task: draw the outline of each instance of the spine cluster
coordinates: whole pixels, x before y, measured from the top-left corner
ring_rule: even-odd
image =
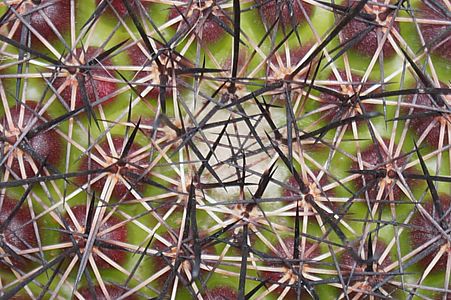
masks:
[[[26,0],[0,2],[0,100],[2,104],[0,128],[0,299],[436,299],[447,299],[451,270],[450,221],[451,170],[450,49],[451,7],[448,0],[352,1],[282,0],[153,1],[135,0]]]

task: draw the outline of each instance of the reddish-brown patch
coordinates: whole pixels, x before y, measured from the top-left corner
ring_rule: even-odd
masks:
[[[359,283],[363,285],[355,288],[366,291],[369,293],[381,293],[376,291],[372,291],[372,289],[385,279],[386,275],[383,269],[390,265],[392,262],[388,255],[380,264],[377,260],[383,253],[386,247],[385,243],[381,241],[378,241],[373,256],[374,261],[372,267],[372,271],[367,264],[355,260],[348,249],[344,252],[340,259],[340,268],[346,283],[351,275],[350,286],[353,286]],[[348,294],[351,299],[358,293],[348,289]],[[368,245],[365,243],[364,250],[366,254],[362,259],[367,259],[368,249]],[[384,290],[391,290],[394,288],[385,283],[383,286]],[[365,272],[376,272],[376,274],[364,274]],[[379,297],[375,296],[375,300],[386,299]],[[354,251],[358,251],[358,247],[355,247]]]
[[[32,298],[28,295],[16,295],[12,297],[11,300],[32,300]]]
[[[411,240],[414,248],[417,248],[427,243],[441,234],[437,228],[425,217],[424,217],[417,211],[411,221],[411,225],[414,226],[410,232]],[[451,215],[448,210],[450,209],[451,199],[450,195],[440,195],[440,201],[443,212],[445,213],[444,222],[451,225]],[[447,261],[450,249],[442,255],[433,269],[443,271],[447,268]],[[432,218],[438,222],[440,218],[434,207],[432,200],[430,200],[423,205],[424,209],[432,216]],[[437,249],[423,258],[419,263],[426,268],[432,261],[439,250],[439,247]],[[448,242],[442,238],[441,240],[444,244]]]
[[[138,144],[134,143],[131,146],[127,156],[123,160],[123,162],[119,162],[118,160],[121,155],[123,147],[125,146],[124,138],[120,136],[113,136],[112,140],[116,151],[119,157],[113,156],[107,140],[104,141],[99,145],[108,157],[103,158],[94,147],[93,153],[95,155],[103,160],[107,159],[111,159],[111,163],[105,172],[109,172],[109,174],[118,173],[130,183],[132,187],[133,187],[139,191],[143,191],[145,185],[141,182],[137,181],[138,177],[142,175],[145,171],[145,169],[138,168],[148,163],[143,159],[129,163],[132,160],[137,156],[136,152],[141,148]],[[133,199],[134,197],[129,191],[124,183],[119,179],[114,188],[112,195],[117,199],[125,198],[127,200]],[[80,170],[85,170],[92,169],[90,170],[102,169],[103,167],[94,160],[91,159],[89,168],[89,161],[88,157],[84,157],[80,166]],[[102,192],[107,179],[105,176],[92,184],[91,187],[98,192]],[[82,176],[80,182],[82,184],[87,182],[88,178],[87,176]],[[94,178],[101,173],[96,173],[90,178]],[[137,154],[142,155],[143,153]]]
[[[103,66],[111,66],[112,64],[109,59],[104,59],[95,63],[87,69],[83,68],[78,68],[78,66],[87,64],[92,59],[98,56],[102,51],[95,47],[89,47],[85,52],[78,48],[75,50],[76,58],[69,58],[66,63],[75,65],[65,72],[66,77],[59,77],[55,79],[54,84],[55,88],[59,89],[68,79],[70,82],[60,94],[62,98],[70,108],[71,103],[72,89],[73,85],[76,86],[75,109],[85,106],[82,95],[82,90],[77,82],[80,80],[84,80],[84,85],[87,97],[89,102],[92,103],[103,98],[108,97],[102,104],[105,104],[114,100],[113,96],[107,97],[117,90],[117,84],[108,80],[114,79],[111,74],[113,73],[104,69]]]
[[[161,120],[160,119],[159,126],[160,127],[156,128],[154,127],[155,121],[154,119],[147,118],[142,120],[141,124],[144,125],[153,127],[152,129],[148,128],[145,128],[139,127],[142,128],[142,132],[149,138],[153,138],[156,129],[156,137],[155,135],[156,140],[158,140],[164,138],[166,135],[163,125]]]
[[[440,139],[440,133],[441,123],[448,124],[451,120],[451,114],[444,114],[440,115],[415,117],[411,119],[410,127],[420,136],[427,130],[431,123],[435,121],[435,123],[428,132],[424,140],[430,145],[436,148],[438,147]],[[419,94],[416,99],[415,105],[419,105],[432,108],[436,108],[445,109],[445,105],[440,105],[440,103],[434,104],[429,96],[425,94]],[[431,112],[432,113],[433,111],[427,109],[419,108],[415,108],[411,114],[419,114]],[[448,141],[447,133],[445,129],[443,145],[447,145]],[[406,101],[413,104],[414,96],[409,96]],[[407,109],[405,111],[407,114]]]
[[[40,159],[44,160],[46,159],[48,164],[53,165],[57,164],[61,158],[62,146],[60,137],[55,130],[47,130],[36,135],[30,139],[24,139],[23,143],[31,148]],[[10,109],[11,117],[14,125],[11,129],[5,115],[0,122],[5,125],[3,134],[8,138],[9,144],[12,147],[16,142],[18,137],[22,134],[24,129],[31,123],[35,122],[31,130],[46,123],[39,119],[35,123],[36,116],[28,109],[35,110],[36,114],[39,110],[35,102],[28,101],[25,104],[29,107],[24,109],[22,120],[22,125],[19,129],[17,126],[21,118],[20,113],[22,106],[18,105]],[[21,176],[20,166],[17,157],[18,151],[24,152],[24,166],[26,177],[32,177],[36,175],[30,163],[33,160],[39,169],[40,165],[39,162],[33,159],[31,155],[18,149],[15,149],[12,154],[14,158],[11,165],[11,170],[19,176]],[[5,153],[9,152],[9,147],[5,147],[4,152]],[[41,115],[46,119],[50,119],[47,114]]]
[[[95,286],[94,289],[95,297],[91,294],[88,287],[84,288],[85,289],[80,290],[80,294],[87,300],[107,300],[107,298],[99,286]],[[112,285],[106,285],[106,289],[107,289],[109,295],[109,299],[117,299],[121,296],[127,292],[127,291],[119,287]],[[139,298],[135,295],[131,295],[124,298],[122,299],[126,300],[136,300]]]
[[[193,26],[195,27],[194,31],[198,36],[202,36],[202,41],[206,43],[213,43],[219,40],[224,36],[226,32],[221,26],[217,19],[221,20],[226,26],[230,27],[230,21],[217,6],[212,6],[206,7],[203,1],[200,7],[197,0],[189,4],[192,1],[186,0],[181,1],[187,4],[184,4],[175,8],[174,6],[170,11],[168,19],[171,20],[183,14],[182,20],[176,24],[178,31],[185,32],[191,30]]]
[[[24,203],[11,220],[8,226],[4,230],[2,234],[3,236],[3,241],[10,248],[16,248],[20,250],[24,250],[37,247],[37,240],[33,226],[32,220],[29,209]],[[4,197],[3,202],[0,208],[0,224],[3,224],[8,218],[17,204],[17,201],[5,196]],[[11,256],[7,251],[2,249],[10,258],[12,263],[15,267],[22,268],[27,267],[30,262],[25,258],[20,256],[16,257]],[[4,259],[0,257],[0,268],[4,269],[8,268]]]
[[[440,294],[435,297],[434,299],[439,300],[444,300],[442,299],[451,300],[451,294],[449,291],[446,295],[446,296],[444,299],[445,293]]]
[[[426,44],[427,45],[433,44],[432,52],[448,60],[451,60],[451,35],[449,31],[450,27],[446,25],[439,25],[420,23],[420,29]],[[443,0],[423,0],[420,6],[420,16],[425,19],[434,20],[441,20],[450,22],[449,11]]]
[[[121,17],[125,16],[128,12],[128,11],[122,0],[110,0],[111,5]],[[137,9],[136,6],[135,0],[127,0],[130,4],[133,9]],[[107,10],[109,13],[113,13],[110,6],[108,4],[107,6]],[[146,7],[148,4],[148,2],[146,1],[141,1],[144,6]],[[99,5],[102,1],[103,0],[96,0],[97,5]]]
[[[289,0],[275,1],[259,0],[255,0],[256,4],[258,4],[260,13],[263,20],[268,26],[272,26],[278,19],[279,24],[281,24],[286,28],[291,28],[292,24],[295,26],[306,20],[303,10],[304,9],[308,17],[312,15],[313,7],[309,4],[302,1],[293,1]]]
[[[352,20],[345,26],[341,32],[345,42],[350,40],[363,31],[367,30],[371,23],[377,22],[380,26],[380,28],[387,29],[394,15],[392,11],[382,6],[366,4],[362,11],[368,15],[371,20],[366,21],[357,20],[356,18]],[[369,56],[373,56],[378,47],[377,31],[376,27],[370,31],[353,46],[353,49],[362,54]],[[384,57],[390,57],[394,55],[395,51],[391,45],[387,38],[383,46]],[[393,29],[399,32],[399,24],[395,21],[392,26]],[[348,0],[348,5],[354,6],[357,5],[358,1]],[[380,3],[383,1],[374,1]]]
[[[237,294],[231,287],[225,286],[216,286],[215,288],[208,290],[202,295],[203,299],[208,300],[228,300],[237,299]]]
[[[52,23],[55,28],[62,34],[70,27],[70,0],[45,0],[35,1],[27,0],[22,2],[20,6],[16,5],[14,7],[23,17],[30,16],[29,24],[40,34],[46,39],[50,41],[56,39],[56,35],[45,19],[41,14],[41,12],[45,14]],[[21,23],[13,35],[13,39],[20,43],[21,33],[23,26],[21,21]],[[42,45],[35,35],[29,31],[32,37],[31,40],[33,46]],[[13,13],[12,15],[10,25],[11,28],[17,19]],[[45,8],[39,9],[40,6]],[[31,11],[35,12],[28,14]]]
[[[71,209],[77,221],[83,229],[83,232],[78,232],[76,229],[74,224],[68,215],[65,216],[65,220],[69,225],[71,231],[75,233],[73,236],[79,247],[81,252],[83,252],[86,242],[87,237],[81,236],[84,232],[86,224],[87,213],[88,209],[86,205],[71,207]],[[127,242],[127,236],[128,232],[126,226],[124,225],[114,230],[101,235],[97,235],[97,239],[105,243],[108,243],[108,241]],[[95,247],[112,260],[120,265],[124,264],[126,257],[126,252],[116,249],[112,249],[102,246],[102,244],[95,244],[94,247]],[[111,216],[106,221],[101,223],[99,230],[99,233],[117,225],[121,220],[115,216]],[[98,268],[100,269],[107,268],[111,268],[111,265],[102,259],[93,251],[93,257]],[[70,239],[67,233],[62,236],[62,241],[66,242],[71,240]]]

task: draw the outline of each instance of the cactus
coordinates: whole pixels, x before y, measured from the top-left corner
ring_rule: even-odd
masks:
[[[0,62],[1,133],[0,180],[0,299],[447,299],[451,269],[449,222],[451,186],[450,37],[450,2],[446,0],[342,0],[171,1],[159,0],[6,0],[1,3]]]

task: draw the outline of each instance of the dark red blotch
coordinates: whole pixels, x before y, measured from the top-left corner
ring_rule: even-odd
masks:
[[[54,87],[57,89],[73,76],[78,80],[84,79],[84,85],[88,102],[92,103],[108,96],[117,90],[117,83],[100,79],[94,79],[93,76],[103,77],[113,79],[111,74],[112,71],[108,72],[101,66],[111,66],[112,64],[108,57],[100,61],[97,61],[88,68],[76,68],[80,63],[78,58],[75,60],[77,66],[71,67],[69,71],[74,72],[74,74],[70,74],[66,77],[57,77],[54,82]],[[104,51],[99,51],[99,48],[93,47],[89,47],[84,54],[84,62],[80,62],[82,66],[92,59],[98,56],[98,55]],[[72,91],[72,84],[69,84],[60,94],[62,98],[70,108]],[[75,109],[85,106],[82,95],[82,90],[78,84],[77,80],[77,85],[75,103]],[[114,100],[115,97],[111,96],[101,103],[106,104]],[[75,51],[77,57],[79,58],[82,50],[78,47]]]
[[[424,23],[420,23],[419,26],[427,47],[429,45],[433,45],[432,52],[440,56],[449,61],[451,58],[451,41],[450,26]],[[420,14],[422,18],[433,20],[442,20],[450,22],[449,11],[443,0],[423,0],[420,6]]]
[[[47,40],[51,41],[56,39],[56,35],[40,12],[44,13],[49,19],[61,35],[70,27],[70,0],[41,0],[39,1],[23,1],[20,7],[15,5],[15,9],[23,9],[22,17],[26,18],[27,13],[35,9],[33,13],[29,14],[30,18],[29,22],[32,27]],[[19,42],[21,37],[21,33],[23,26],[22,21],[13,36],[13,39]],[[36,45],[41,43],[34,34],[29,31],[32,37],[32,45],[36,46]],[[10,25],[12,27],[17,18],[12,14]],[[41,6],[45,8],[40,9],[36,9]],[[36,2],[36,4],[32,3]]]
[[[342,35],[345,42],[352,40],[363,31],[367,30],[370,25],[371,27],[371,22],[375,22],[376,18],[376,14],[371,14],[371,20],[365,21],[360,17],[358,17],[362,20],[352,19],[342,30]],[[376,51],[378,47],[377,26],[370,31],[353,46],[353,49],[357,51],[357,52],[366,56],[372,56]],[[382,48],[383,53],[386,58],[393,56],[395,53],[395,51],[391,45],[387,37],[384,44]],[[386,20],[386,17],[393,16],[393,12],[388,9],[378,16],[382,20]],[[399,32],[399,25],[395,20],[392,24],[392,30],[394,29]],[[355,6],[359,2],[357,1],[348,0],[348,5]],[[389,23],[386,26],[388,30]],[[363,8],[361,12],[365,12]]]
[[[62,146],[61,139],[55,130],[51,129],[33,136],[30,140],[24,139],[24,140],[43,161],[46,160],[49,165],[56,165],[61,159]],[[23,119],[21,129],[26,128],[30,122],[34,122],[36,116],[29,110],[33,110],[37,113],[39,109],[35,103],[31,101],[26,101],[25,105],[29,108],[24,108]],[[35,173],[28,160],[32,158],[28,153],[24,158],[24,165],[26,176],[31,177],[35,176]],[[10,109],[12,120],[15,126],[19,123],[21,107],[18,105]],[[19,176],[21,176],[20,168],[18,159],[14,158],[11,167],[12,171]],[[46,123],[42,120],[37,120],[31,128],[31,130]],[[6,131],[10,131],[6,117],[2,117],[1,124],[5,124]],[[51,118],[45,112],[42,117],[48,120]],[[12,146],[16,142],[16,138],[12,138],[11,142]],[[41,166],[38,161],[34,160],[38,168]]]
[[[29,208],[23,204],[22,205],[2,233],[4,235],[3,240],[10,248],[17,248],[21,250],[24,250],[37,247],[37,237],[36,237]],[[15,208],[18,202],[6,196],[4,196],[0,211],[0,224],[3,224],[8,218]],[[11,261],[14,266],[21,268],[29,266],[29,261],[25,258],[20,256],[16,257],[10,256]],[[0,258],[0,268],[8,268],[3,258]],[[3,249],[7,255],[9,255],[8,251]]]
[[[312,16],[313,7],[309,4],[302,1],[292,0],[273,1],[261,0],[254,1],[259,5],[259,9],[262,19],[271,27],[278,19],[279,24],[281,24],[286,28],[291,28],[292,24],[297,25],[304,21],[305,17],[304,13],[302,9],[303,8],[308,16]]]
[[[89,290],[89,288],[87,287],[80,290],[80,294],[87,300],[107,300],[107,299],[102,290],[99,286],[95,286],[94,289],[95,299],[94,297]],[[116,286],[112,285],[106,285],[106,288],[108,292],[110,299],[117,299],[127,292],[126,290]],[[126,300],[137,300],[138,298],[137,296],[132,294],[133,295],[128,296],[122,299]]]
[[[411,221],[412,229],[410,235],[413,247],[417,248],[420,247],[441,235],[438,229],[432,224],[430,220],[423,216],[417,211]],[[451,216],[449,211],[451,202],[451,196],[442,194],[439,198],[442,210],[446,214],[444,217],[444,222],[451,225]],[[435,209],[431,199],[423,205],[424,208],[432,217],[436,221],[440,220],[439,214]],[[449,253],[448,249],[438,261],[433,270],[445,271],[447,267],[447,261]],[[421,266],[427,268],[439,250],[438,248],[427,255],[421,260],[419,262]],[[443,244],[448,242],[445,239],[441,238]],[[424,249],[428,251],[428,248]]]
[[[124,225],[114,230],[99,236],[95,237],[100,240],[108,240],[122,242],[126,242],[128,232],[126,226]],[[111,249],[107,247],[103,247],[101,243],[93,246],[99,248],[101,252],[120,265],[124,264],[126,257],[126,252],[119,249]],[[71,209],[78,223],[84,228],[86,227],[87,209],[86,205],[71,207]],[[81,250],[82,251],[86,244],[87,238],[80,235],[80,234],[76,229],[70,217],[66,215],[65,219],[72,231],[76,233],[73,236]],[[110,216],[106,221],[101,224],[98,231],[99,233],[117,225],[121,220],[114,216]],[[96,264],[99,269],[110,268],[112,266],[93,252],[93,257]],[[71,241],[67,233],[62,236],[62,241]],[[108,241],[100,241],[104,243]]]
[[[182,0],[185,4],[176,8],[175,7],[171,8],[168,18],[170,21],[182,14],[184,16],[181,21],[176,24],[179,30],[184,32],[191,29],[192,26],[196,26],[195,31],[200,37],[200,31],[202,31],[202,41],[206,43],[213,43],[221,39],[225,35],[225,30],[220,26],[219,19],[224,24],[230,28],[231,25],[229,19],[220,11],[213,8],[208,8],[201,11],[196,1]],[[192,14],[188,15],[191,9]],[[190,8],[188,3],[192,3]],[[213,18],[212,14],[216,14]],[[203,23],[201,26],[199,22]]]

